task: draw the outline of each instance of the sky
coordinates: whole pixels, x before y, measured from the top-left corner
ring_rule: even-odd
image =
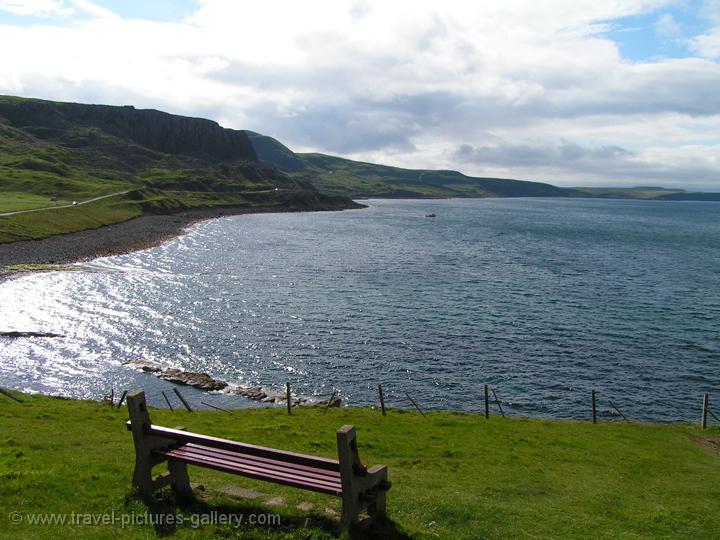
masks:
[[[209,118],[226,127],[251,130],[275,137],[295,151],[323,152],[359,160],[411,168],[453,169],[472,175],[544,181],[563,186],[657,186],[720,192],[720,0],[391,0],[151,0],[0,0],[0,94],[58,100],[154,108],[177,114]]]

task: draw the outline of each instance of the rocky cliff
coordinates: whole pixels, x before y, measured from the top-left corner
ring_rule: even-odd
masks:
[[[318,192],[311,183],[288,176],[272,164],[259,160],[247,132],[223,128],[213,121],[127,107],[54,102],[0,95],[0,213],[0,242],[16,242],[87,230],[144,216],[213,210],[213,215],[253,211],[334,210],[359,207],[349,199]]]
[[[128,106],[89,105],[73,103],[63,103],[32,99],[2,98],[0,102],[0,116],[7,124],[30,133],[41,139],[64,139],[79,128],[94,128],[112,136],[131,141],[148,149],[167,154],[187,156],[214,161],[257,161],[257,156],[246,132],[224,128],[212,120],[173,115],[155,110],[143,110]]]

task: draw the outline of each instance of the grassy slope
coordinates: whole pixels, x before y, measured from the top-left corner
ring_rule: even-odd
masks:
[[[347,422],[357,426],[361,455],[366,464],[388,463],[393,487],[388,497],[391,522],[376,538],[436,538],[459,539],[494,538],[717,538],[720,519],[720,453],[696,444],[701,432],[693,426],[603,424],[496,418],[487,421],[475,414],[431,412],[427,420],[414,412],[392,411],[384,418],[375,410],[342,408],[327,411],[304,409],[290,417],[281,409],[244,410],[232,413],[151,411],[155,423],[187,426],[189,430],[334,458],[334,430]],[[23,406],[0,397],[0,506],[5,511],[60,513],[144,512],[144,505],[128,496],[133,460],[130,435],[124,430],[125,411],[115,411],[101,404],[30,396]],[[333,525],[324,514],[326,507],[339,511],[338,499],[198,469],[190,468],[191,479],[208,487],[209,501],[189,511],[280,512],[284,525],[280,527],[241,528],[238,533],[228,527],[178,528],[175,538],[237,537],[306,539],[330,537]],[[121,531],[111,526],[12,526],[4,515],[0,521],[0,535],[4,538],[117,538]],[[269,508],[257,502],[239,502],[215,493],[213,489],[236,484],[288,499],[288,506]],[[122,538],[154,538],[156,532],[150,526],[135,526],[122,531]],[[301,511],[294,507],[302,501],[312,502],[315,510]],[[703,435],[718,442],[720,430],[711,429]]]
[[[415,193],[419,196],[438,197],[517,197],[521,196],[560,197],[575,196],[573,191],[555,187],[544,183],[492,178],[481,178],[469,177],[455,171],[405,169],[355,161],[321,154],[297,154],[308,165],[308,170],[297,175],[312,181],[318,188],[330,192],[374,196],[404,196]]]
[[[247,131],[260,159],[272,164],[293,177],[310,182],[325,193],[358,197],[432,197],[437,198],[460,197],[506,197],[529,196],[556,197],[581,196],[573,190],[560,188],[544,183],[502,179],[469,177],[455,171],[415,170],[354,161],[342,158],[316,153],[294,153],[278,141],[270,137]]]
[[[672,190],[660,188],[654,188],[650,187],[646,188],[586,188],[580,187],[575,189],[596,198],[622,198],[645,199],[662,199],[669,195],[679,193],[685,193],[681,190]]]
[[[308,181],[326,193],[356,197],[434,197],[438,198],[459,197],[581,197],[630,199],[720,201],[720,193],[697,193],[654,187],[610,188],[561,188],[545,183],[493,178],[469,177],[455,171],[405,169],[355,161],[317,153],[294,153],[274,138],[247,131],[260,159],[273,164],[291,176]]]
[[[588,196],[595,198],[636,199],[674,201],[720,201],[720,192],[690,192],[678,189],[670,189],[655,187],[613,188],[593,188],[579,187],[573,189]]]

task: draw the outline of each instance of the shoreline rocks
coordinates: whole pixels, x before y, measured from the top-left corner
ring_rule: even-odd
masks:
[[[174,368],[156,372],[158,377],[164,380],[178,384],[184,384],[208,391],[218,391],[223,389],[228,386],[228,382],[214,379],[205,373],[187,372]]]
[[[65,335],[61,334],[41,332],[25,331],[9,331],[5,332],[0,332],[0,337],[17,338],[62,338],[66,337]]]
[[[181,370],[177,368],[167,368],[151,362],[137,361],[130,361],[123,364],[139,371],[150,373],[161,379],[177,384],[191,386],[206,391],[221,391],[228,394],[237,395],[256,401],[279,405],[287,404],[285,392],[259,386],[247,387],[232,385],[226,381],[213,378],[209,374]],[[299,396],[293,396],[291,406],[318,406],[341,407],[341,399],[335,396],[330,400],[319,401]]]
[[[183,235],[190,226],[202,221],[230,216],[263,213],[278,213],[303,211],[342,210],[366,207],[357,203],[349,204],[336,203],[323,205],[318,202],[303,208],[288,205],[284,206],[248,206],[215,207],[185,211],[173,214],[145,215],[122,222],[86,230],[52,236],[36,240],[22,240],[6,243],[0,243],[0,282],[17,277],[24,273],[11,271],[7,268],[19,265],[63,265],[102,257],[122,254],[158,246],[171,239]]]

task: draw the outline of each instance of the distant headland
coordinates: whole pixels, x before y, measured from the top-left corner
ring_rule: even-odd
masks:
[[[65,262],[152,246],[182,232],[187,225],[200,219],[238,213],[331,210],[362,208],[353,198],[576,197],[670,200],[720,200],[720,193],[695,193],[649,186],[630,188],[563,188],[540,182],[467,176],[457,171],[401,169],[316,153],[295,153],[277,140],[255,132],[223,128],[214,121],[131,107],[66,103],[0,95],[0,261],[0,265],[31,263]]]

